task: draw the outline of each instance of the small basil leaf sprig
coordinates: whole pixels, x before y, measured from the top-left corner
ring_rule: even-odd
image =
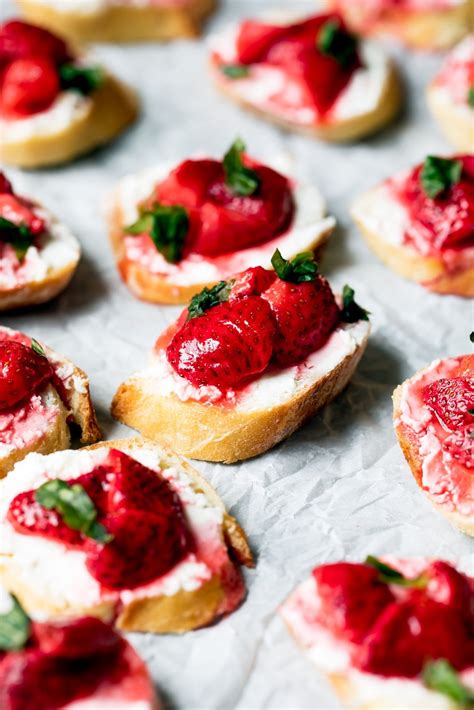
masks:
[[[463,708],[472,708],[474,704],[474,693],[462,683],[458,673],[446,659],[437,659],[426,663],[422,673],[422,679],[425,686],[429,689],[443,694],[460,705]]]
[[[0,651],[4,651],[9,652],[22,650],[30,638],[31,628],[30,620],[15,597],[11,596],[11,608],[6,612],[0,615]]]
[[[0,217],[0,241],[3,242],[8,243],[12,246],[19,261],[23,260],[30,246],[34,245],[34,236],[28,227],[24,224],[18,225],[3,217]]]
[[[188,312],[187,321],[199,316],[203,315],[206,311],[215,306],[228,301],[231,289],[234,283],[234,279],[229,281],[222,281],[211,288],[205,288],[199,293],[192,298],[188,307]]]
[[[255,194],[258,190],[260,186],[260,179],[256,172],[243,164],[242,157],[245,150],[245,144],[241,139],[237,139],[224,156],[223,163],[226,184],[236,196],[250,196]]]
[[[99,67],[84,67],[73,64],[67,63],[59,67],[59,76],[61,89],[75,91],[86,96],[90,94],[100,87],[104,80],[104,71]]]
[[[283,257],[277,248],[271,259],[272,265],[278,277],[282,280],[294,283],[300,283],[314,281],[318,273],[318,265],[312,252],[305,252],[297,254],[293,259],[288,260]]]
[[[186,209],[179,205],[166,206],[156,203],[152,208],[142,210],[139,219],[133,224],[125,228],[127,234],[136,235],[148,233],[156,248],[169,263],[177,263],[181,260],[184,247],[189,228],[189,218]]]
[[[69,528],[80,532],[87,537],[102,543],[109,543],[113,538],[102,524],[97,521],[97,510],[94,503],[85,490],[80,484],[71,484],[60,479],[52,479],[41,485],[35,492],[35,500],[46,509],[55,510]]]
[[[357,61],[357,40],[355,36],[343,29],[340,22],[334,19],[330,19],[322,25],[317,35],[316,44],[321,53],[334,59],[345,68],[349,67]]]
[[[428,583],[428,576],[423,574],[413,578],[408,578],[396,569],[385,563],[375,556],[369,555],[364,562],[378,571],[380,581],[381,581],[387,584],[392,584],[408,588],[419,589],[425,589]]]
[[[426,195],[432,199],[435,199],[450,189],[454,184],[458,183],[461,177],[463,165],[461,160],[451,159],[446,159],[429,155],[424,162],[420,175],[420,179],[422,187]]]
[[[474,85],[470,87],[468,92],[467,99],[468,105],[474,108]]]
[[[226,76],[231,79],[236,80],[249,77],[250,70],[248,66],[240,64],[224,64],[220,66],[220,71]]]
[[[341,318],[344,322],[353,323],[362,320],[368,321],[369,319],[370,312],[359,305],[354,299],[355,291],[347,284],[343,286],[342,297],[343,306],[341,312]]]

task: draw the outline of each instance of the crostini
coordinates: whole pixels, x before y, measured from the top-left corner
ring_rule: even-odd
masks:
[[[474,33],[462,41],[448,56],[443,63],[441,69],[427,88],[427,101],[433,115],[449,142],[458,150],[468,152],[474,150]]]
[[[393,63],[381,48],[371,42],[361,41],[349,33],[337,14],[315,16],[292,24],[247,20],[216,37],[212,44],[211,63],[212,75],[218,89],[242,106],[288,130],[297,131],[328,141],[347,141],[356,139],[376,131],[392,120],[398,111],[401,103],[401,89],[397,73]]]
[[[0,588],[0,707],[4,710],[24,710],[28,707],[37,710],[99,710],[103,709],[126,710],[159,710],[159,703],[146,667],[129,643],[110,626],[95,617],[84,617],[73,620],[50,623],[30,619],[15,597],[10,596],[4,589]]]
[[[341,392],[350,380],[365,349],[370,329],[366,312],[353,301],[353,289],[346,287],[341,309],[327,281],[317,273],[317,266],[311,254],[297,255],[290,263],[277,251],[273,258],[274,272],[255,267],[196,295],[182,314],[157,340],[148,367],[134,375],[120,386],[113,400],[112,413],[118,420],[192,458],[229,463],[250,458],[266,451],[294,432],[307,419]]]
[[[335,219],[325,216],[325,203],[316,187],[291,180],[273,169],[250,158],[244,153],[245,145],[238,139],[220,161],[208,158],[186,160],[176,165],[162,164],[141,173],[123,178],[111,196],[109,203],[109,229],[111,242],[122,277],[134,294],[147,301],[162,303],[187,303],[194,294],[249,267],[260,266],[271,269],[271,257],[277,247],[287,259],[302,251],[317,251],[324,245],[335,225]]]
[[[399,442],[416,482],[437,510],[445,515],[451,523],[467,534],[474,535],[474,354],[434,361],[430,366],[422,370],[399,386],[394,393],[394,425]]]
[[[16,0],[25,18],[62,35],[74,42],[114,42],[165,41],[183,37],[195,37],[200,34],[203,23],[216,7],[218,0],[139,0],[139,2],[126,0],[69,0]]]
[[[74,274],[80,258],[80,247],[78,242],[65,225],[61,223],[45,208],[27,198],[15,194],[12,185],[0,171],[0,311],[40,304],[52,299],[65,289]]]
[[[132,91],[101,67],[91,64],[87,57],[78,55],[60,38],[37,26],[18,21],[9,21],[0,26],[0,63],[2,67],[2,81],[0,87],[0,162],[26,168],[38,168],[67,162],[112,140],[136,119],[137,101]]]
[[[218,496],[202,477],[180,458],[155,444],[144,440],[133,439],[102,443],[88,449],[61,452],[45,456],[32,454],[17,465],[12,473],[0,483],[0,582],[19,599],[28,614],[48,619],[91,615],[112,621],[123,630],[162,633],[180,633],[206,625],[235,609],[245,597],[245,587],[239,565],[252,566],[252,558],[244,533],[234,519],[228,515]]]
[[[329,9],[339,12],[352,30],[362,35],[378,35],[392,36],[411,47],[428,50],[450,48],[462,39],[470,30],[474,18],[472,0],[356,0],[326,0],[326,5]]]
[[[451,158],[428,156],[423,163],[386,181],[357,198],[352,208],[352,215],[368,245],[381,260],[400,275],[419,283],[429,290],[442,294],[451,294],[467,297],[474,297],[474,155],[458,155]]]
[[[311,577],[299,585],[280,608],[280,615],[298,644],[304,649],[308,658],[331,684],[344,708],[355,710],[399,710],[456,710],[471,707],[474,700],[474,664],[472,650],[473,638],[474,580],[461,572],[451,563],[418,558],[401,560],[393,557],[377,558],[370,555],[364,564],[342,562],[318,566],[312,572]]]
[[[14,464],[27,456],[30,452],[49,453],[68,448],[71,441],[71,428],[78,427],[82,444],[92,444],[102,437],[96,418],[89,391],[89,381],[85,373],[64,357],[46,346],[20,332],[0,326],[0,478],[4,476],[13,468]]]

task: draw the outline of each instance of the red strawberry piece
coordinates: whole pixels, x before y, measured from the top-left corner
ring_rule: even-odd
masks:
[[[442,445],[443,451],[449,455],[453,460],[468,469],[474,473],[474,424],[462,428],[457,432],[451,434],[443,441]],[[472,487],[471,494],[472,496]]]
[[[274,322],[269,304],[258,296],[222,303],[208,310],[203,315],[190,319],[173,338],[167,348],[168,361],[177,373],[195,385],[214,385],[222,389],[240,386],[265,370],[272,355],[274,331]]]
[[[426,573],[430,579],[425,593],[432,599],[455,609],[462,613],[465,617],[474,634],[474,588],[468,578],[449,564],[443,561],[435,561],[428,566]]]
[[[382,613],[355,656],[354,662],[361,670],[386,676],[414,677],[418,675],[428,660],[445,659],[458,670],[464,669],[473,653],[472,642],[462,616],[457,610],[420,595],[402,602],[395,602],[387,607]]]
[[[292,283],[278,279],[262,294],[262,298],[266,299],[270,305],[277,323],[277,328],[274,346],[274,360],[282,367],[289,366],[302,361],[312,352],[322,347],[339,321],[339,310],[330,286],[326,279],[318,275],[313,281],[298,283]]]
[[[218,160],[187,160],[183,162],[171,172],[167,178],[156,187],[154,199],[165,205],[181,205],[189,209],[199,207],[205,200],[210,185],[222,175],[222,165]]]
[[[346,639],[352,642],[359,643],[364,639],[383,610],[395,599],[387,584],[379,581],[378,571],[364,564],[337,563],[320,566],[313,571],[322,605],[321,614],[325,624],[336,636]]]
[[[84,617],[79,619],[62,623],[34,623],[33,628],[34,641],[43,653],[49,655],[67,659],[79,659],[99,655],[114,653],[123,646],[123,641],[111,626],[94,617]]]
[[[434,413],[446,430],[455,431],[466,425],[474,424],[474,417],[467,409],[474,409],[474,377],[466,378],[457,377],[451,379],[443,378],[432,382],[423,389],[423,398],[425,403]]]
[[[18,494],[12,501],[8,511],[7,518],[16,531],[25,534],[36,534],[60,542],[67,546],[76,547],[82,545],[83,537],[81,533],[68,527],[54,510],[48,510],[35,501],[34,491],[28,491]]]
[[[43,28],[21,21],[11,21],[4,24],[0,29],[0,64],[12,62],[17,59],[39,57],[50,59],[54,64],[59,65],[69,60],[71,56],[64,41]]]
[[[13,119],[31,115],[45,110],[51,106],[59,93],[60,88],[58,74],[55,66],[48,58],[36,57],[38,58],[18,59],[11,63],[4,73],[0,101],[0,109],[2,114]]]
[[[0,172],[0,195],[8,194],[10,195],[14,195],[13,190],[11,182],[8,180],[3,172]]]
[[[276,273],[258,266],[250,268],[236,276],[229,297],[229,301],[253,295],[261,295],[276,280]]]
[[[32,208],[24,201],[12,194],[2,193],[0,190],[0,216],[18,226],[23,225],[27,226],[30,231],[33,235],[40,235],[45,231],[46,227],[44,220],[40,217],[36,215]]]
[[[289,29],[284,26],[277,26],[249,20],[245,20],[241,25],[239,34],[237,38],[237,49],[238,61],[243,64],[249,64],[262,61],[268,51],[278,39],[285,36]]]
[[[48,360],[35,352],[30,348],[18,342],[12,341],[0,342],[0,411],[8,410],[30,399],[32,395],[36,394],[46,387],[52,376],[52,368]]]
[[[86,566],[90,572],[105,588],[112,589],[132,588],[146,584],[164,575],[183,559],[189,550],[189,535],[185,524],[174,516],[164,516],[136,510],[128,510],[107,516],[105,523],[108,531],[114,536],[112,541],[102,545],[88,540]]]

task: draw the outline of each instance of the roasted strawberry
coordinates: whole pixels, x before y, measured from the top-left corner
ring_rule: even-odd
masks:
[[[259,296],[270,287],[276,278],[275,272],[264,269],[263,267],[258,266],[250,268],[236,276],[229,295],[229,301],[239,298],[255,295]]]
[[[365,638],[381,613],[395,599],[388,585],[380,581],[377,570],[363,564],[337,563],[320,566],[313,571],[313,575],[317,583],[318,594],[321,600],[321,614],[327,627],[337,636],[358,644]]]
[[[63,64],[71,58],[70,54],[64,41],[43,28],[24,22],[15,20],[4,23],[0,29],[0,65],[19,59],[35,57],[40,57],[51,60],[56,65]]]
[[[0,216],[17,226],[26,226],[32,235],[36,236],[42,234],[46,228],[45,221],[35,213],[31,207],[19,198],[8,192],[2,192],[0,189]]]
[[[278,277],[267,290],[262,293],[262,297],[270,304],[277,323],[273,360],[282,367],[297,364],[303,360],[312,352],[322,347],[339,321],[339,309],[331,289],[326,279],[317,274],[317,266],[310,254],[300,254],[291,262],[283,260],[278,250],[272,260]]]
[[[83,538],[80,532],[67,526],[58,513],[54,510],[47,510],[35,500],[34,491],[29,491],[18,494],[13,500],[8,510],[7,517],[12,526],[20,533],[41,535],[46,538],[58,541],[69,547],[77,547],[82,544]]]
[[[423,391],[423,398],[425,403],[434,413],[445,429],[455,431],[467,425],[474,425],[474,417],[469,410],[474,410],[474,377],[458,377],[449,379],[444,378],[436,380],[425,387]]]
[[[440,603],[444,604],[457,610],[463,615],[472,631],[474,640],[474,588],[466,576],[456,570],[453,566],[446,562],[442,561],[435,561],[428,566],[426,573],[429,581],[427,586],[426,593],[430,598]]]
[[[119,649],[124,643],[111,626],[94,617],[84,617],[67,622],[47,623],[34,623],[32,631],[35,643],[43,653],[65,659],[79,659],[90,656],[109,654]]]
[[[256,296],[220,303],[206,310],[203,314],[189,319],[173,338],[167,348],[168,361],[177,373],[195,385],[214,385],[221,389],[240,386],[265,370],[272,356],[274,332],[274,321],[271,310],[267,302]]]
[[[4,73],[0,98],[0,112],[8,118],[21,118],[48,109],[57,97],[60,89],[58,74],[55,66],[50,59],[40,57],[19,59],[12,62]]]
[[[22,403],[46,387],[53,374],[53,370],[47,358],[37,353],[32,348],[15,341],[9,340],[0,343],[0,411],[10,409]]]
[[[197,208],[205,201],[210,185],[222,175],[222,167],[219,161],[210,159],[186,160],[172,170],[168,177],[156,186],[153,200],[165,205],[181,205],[187,208]]]

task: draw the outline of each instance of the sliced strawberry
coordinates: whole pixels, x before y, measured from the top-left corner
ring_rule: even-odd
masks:
[[[40,235],[45,231],[46,227],[45,221],[35,213],[33,209],[24,201],[12,194],[4,193],[0,191],[0,216],[18,226],[25,225],[33,235]]]
[[[275,341],[273,358],[278,365],[284,367],[296,364],[302,361],[312,352],[322,347],[339,321],[339,310],[330,286],[324,278],[318,275],[313,280],[300,283],[294,283],[278,279],[262,294],[262,298],[266,299],[270,305],[277,323],[277,329]]]
[[[43,28],[24,22],[15,20],[7,22],[0,27],[0,64],[7,63],[20,59],[35,57],[40,57],[51,60],[56,65],[60,65],[72,58],[64,41]]]
[[[457,377],[452,379],[443,378],[432,382],[423,389],[423,398],[425,403],[435,414],[441,423],[447,430],[456,431],[466,425],[474,424],[474,416],[467,410],[474,409],[474,377],[465,378]]]
[[[421,595],[405,601],[394,602],[385,609],[355,655],[354,662],[361,670],[385,676],[394,676],[413,677],[419,675],[428,660],[445,659],[459,671],[467,666],[469,656],[472,660],[473,646],[461,614],[455,609]]]
[[[0,411],[8,410],[30,399],[35,394],[45,388],[52,378],[53,370],[48,360],[23,344],[11,340],[0,342]]]
[[[29,491],[18,494],[11,503],[7,515],[9,521],[16,531],[25,534],[34,534],[60,542],[69,547],[81,546],[83,542],[83,536],[79,531],[69,528],[55,510],[48,510],[35,501],[35,491]]]
[[[5,117],[16,119],[44,111],[50,107],[58,95],[60,88],[58,74],[55,66],[48,58],[36,57],[37,58],[19,59],[14,61],[9,65],[4,74],[0,99],[0,111]]]
[[[471,629],[474,637],[474,588],[467,577],[463,574],[459,572],[451,565],[443,561],[435,561],[428,566],[426,573],[429,578],[426,594],[432,599],[459,611],[466,619]]]
[[[210,309],[200,316],[190,319],[173,338],[167,348],[167,356],[168,360],[177,373],[195,385],[214,385],[222,389],[240,386],[265,370],[272,355],[274,331],[274,321],[268,303],[259,297],[253,296],[247,298],[221,303]]]
[[[222,175],[222,164],[216,160],[205,159],[201,160],[186,160],[175,168],[164,181],[157,185],[153,199],[165,205],[181,205],[187,208],[199,207],[205,200],[210,185]]]
[[[12,195],[14,194],[12,185],[10,181],[8,180],[3,172],[0,172],[0,195],[6,195],[4,194]]]
[[[249,20],[246,20],[241,24],[239,33],[236,43],[238,62],[244,64],[249,64],[261,61],[268,51],[278,39],[285,36],[287,29],[285,26],[277,26]]]
[[[148,583],[164,575],[183,559],[189,550],[189,537],[186,525],[174,516],[164,516],[136,510],[129,510],[109,515],[106,520],[106,526],[109,533],[113,535],[113,540],[103,546],[89,541],[86,565],[93,576],[107,589],[120,589],[140,586]]]
[[[117,652],[124,643],[111,626],[94,617],[84,617],[73,621],[53,623],[33,623],[33,630],[34,639],[36,644],[44,654],[55,656],[66,659],[78,659]]]
[[[234,283],[231,289],[229,297],[229,302],[237,298],[241,298],[253,295],[260,295],[269,288],[271,284],[275,281],[276,275],[274,271],[267,270],[259,266],[248,269],[237,275],[234,279]]]
[[[312,572],[317,584],[318,594],[321,600],[321,614],[327,627],[337,636],[359,644],[364,639],[383,610],[393,601],[394,597],[387,584],[380,582],[378,571],[364,564],[340,563],[319,566]]]

